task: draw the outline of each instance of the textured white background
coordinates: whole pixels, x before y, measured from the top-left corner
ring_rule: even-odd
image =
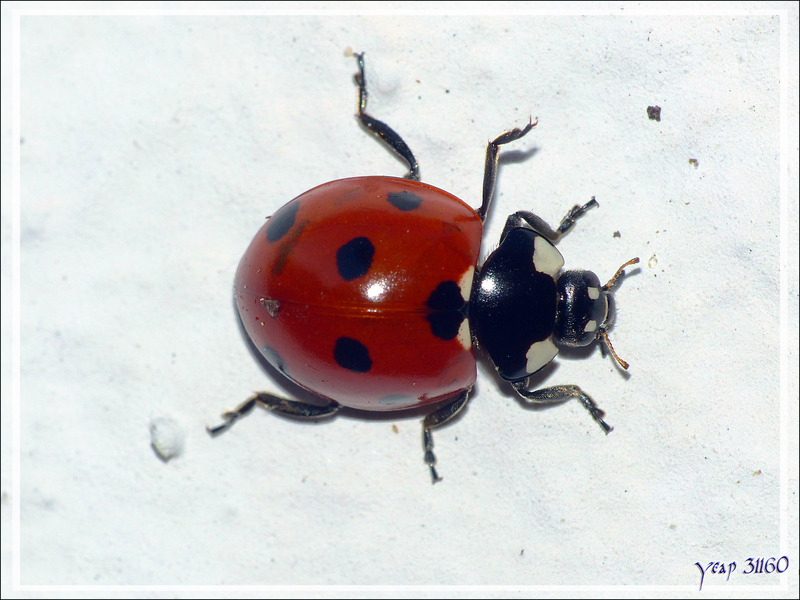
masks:
[[[652,585],[664,593],[697,590],[698,562],[737,561],[731,581],[708,575],[704,585],[725,584],[724,593],[780,582],[778,576],[743,576],[745,558],[790,555],[791,588],[765,594],[797,594],[797,5],[757,4],[789,12],[788,208],[782,225],[788,252],[788,410],[780,410],[780,18],[775,14],[637,14],[637,5],[613,5],[607,15],[186,15],[22,16],[20,24],[21,140],[20,269],[20,496],[12,487],[12,246],[10,12],[27,4],[3,5],[3,291],[2,536],[4,597],[11,588],[11,506],[21,503],[21,584],[333,584]],[[628,377],[597,350],[560,358],[538,384],[578,383],[598,400],[616,430],[606,438],[577,402],[538,411],[525,411],[482,365],[475,397],[464,417],[435,436],[443,483],[431,486],[422,458],[419,418],[360,419],[351,414],[320,425],[299,424],[258,411],[215,440],[203,428],[255,390],[282,391],[252,355],[238,326],[230,290],[237,261],[266,216],[304,190],[331,179],[367,174],[403,174],[403,166],[356,125],[355,60],[344,55],[346,47],[366,51],[372,113],[398,129],[421,162],[423,180],[478,205],[486,140],[537,115],[540,126],[508,150],[483,252],[493,248],[507,214],[525,207],[556,225],[568,207],[596,195],[599,203],[559,245],[569,268],[590,268],[604,279],[632,255],[643,260],[619,288],[615,348],[632,366]],[[158,417],[173,418],[186,442],[182,455],[164,464],[150,447],[149,424]],[[789,447],[787,536],[781,539],[780,441],[782,414]],[[646,108],[661,105],[661,123],[647,119]]]

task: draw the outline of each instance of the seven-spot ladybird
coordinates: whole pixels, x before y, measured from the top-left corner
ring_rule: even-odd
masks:
[[[639,260],[627,261],[605,285],[590,271],[562,271],[564,260],[554,245],[586,210],[598,205],[595,199],[571,209],[555,231],[531,211],[518,211],[508,217],[497,249],[478,267],[483,225],[495,188],[499,147],[524,137],[537,123],[503,133],[487,145],[482,205],[475,210],[450,193],[420,182],[418,164],[409,148],[392,128],[366,114],[367,99],[363,54],[355,54],[360,71],[354,77],[359,90],[358,119],[410,165],[405,178],[366,176],[328,182],[303,193],[273,214],[258,232],[240,262],[235,279],[235,299],[245,331],[270,364],[289,379],[323,399],[325,404],[311,404],[267,393],[258,393],[234,410],[223,414],[224,423],[208,430],[218,434],[258,404],[283,415],[307,420],[331,416],[342,406],[371,411],[393,411],[431,405],[432,410],[423,421],[423,446],[433,482],[441,480],[436,471],[431,430],[450,422],[467,404],[476,376],[475,346],[484,349],[500,376],[528,404],[552,404],[576,397],[606,433],[612,431],[595,402],[576,385],[560,385],[537,390],[527,390],[528,378],[553,360],[560,347],[586,346],[596,340],[603,342],[624,369],[629,365],[615,355],[606,334],[614,315],[611,289],[625,267]]]

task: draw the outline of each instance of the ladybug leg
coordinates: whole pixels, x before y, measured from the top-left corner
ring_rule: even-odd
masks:
[[[603,420],[605,413],[580,387],[573,385],[564,385],[554,386],[537,390],[526,390],[527,380],[517,382],[513,382],[512,386],[520,397],[532,404],[541,405],[554,404],[566,401],[573,398],[577,399],[589,412],[594,420],[601,426],[607,435],[614,429]]]
[[[435,468],[436,460],[433,450],[433,442],[431,430],[444,425],[452,421],[467,404],[471,388],[462,393],[453,401],[439,408],[435,411],[427,416],[423,421],[423,444],[425,452],[425,461],[428,465],[430,469],[433,484],[443,479],[438,474]]]
[[[265,408],[283,416],[299,419],[308,420],[325,418],[331,416],[339,410],[339,404],[332,401],[328,405],[320,406],[309,404],[263,392],[256,394],[231,411],[227,411],[222,414],[223,423],[214,427],[207,427],[207,431],[212,435],[216,435],[226,430],[236,421],[251,412],[254,407],[258,404]]]
[[[409,172],[405,175],[406,179],[419,181],[419,165],[410,149],[400,136],[387,124],[374,118],[365,112],[368,98],[366,84],[364,60],[364,53],[353,53],[358,60],[359,72],[353,77],[359,89],[358,117],[362,124],[371,132],[378,137],[405,161],[409,166]]]
[[[539,121],[534,122],[530,121],[528,125],[521,129],[517,128],[503,133],[488,144],[486,153],[483,188],[483,196],[482,203],[477,212],[483,222],[484,221],[494,194],[496,183],[498,167],[498,155],[500,146],[512,142],[521,138],[527,134]]]
[[[528,211],[518,211],[509,216],[506,222],[501,238],[501,241],[511,229],[527,225],[534,229],[537,233],[541,234],[554,244],[575,225],[575,223],[585,212],[594,207],[599,205],[593,196],[587,204],[573,206],[562,220],[558,228],[554,230],[540,217]]]

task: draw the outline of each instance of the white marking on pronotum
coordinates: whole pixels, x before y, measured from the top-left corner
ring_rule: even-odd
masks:
[[[564,264],[564,259],[560,252],[545,238],[541,236],[537,236],[534,241],[534,246],[533,263],[536,271],[547,274],[556,279],[559,272]]]
[[[540,369],[553,360],[557,354],[558,350],[550,338],[532,344],[526,354],[527,363],[526,368],[527,372],[532,374]]]
[[[597,330],[597,322],[594,320],[589,320],[586,325],[584,329],[585,332],[593,332]]]
[[[595,300],[599,299],[600,293],[600,289],[596,287],[588,287],[587,290],[588,295],[590,299]]]

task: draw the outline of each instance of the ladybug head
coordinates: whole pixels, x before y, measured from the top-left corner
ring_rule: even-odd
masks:
[[[570,270],[562,273],[558,278],[557,284],[558,294],[558,304],[554,334],[556,340],[562,345],[570,347],[585,346],[596,340],[599,330],[608,326],[610,294],[603,288],[596,274],[590,271],[578,271]]]
[[[602,340],[622,367],[627,368],[627,364],[616,356],[606,333],[613,323],[615,311],[612,289],[625,267],[638,262],[638,257],[622,265],[608,283],[602,286],[596,274],[590,271],[566,271],[561,273],[557,280],[558,300],[554,337],[558,344],[569,347],[578,347],[588,345],[597,339]]]

